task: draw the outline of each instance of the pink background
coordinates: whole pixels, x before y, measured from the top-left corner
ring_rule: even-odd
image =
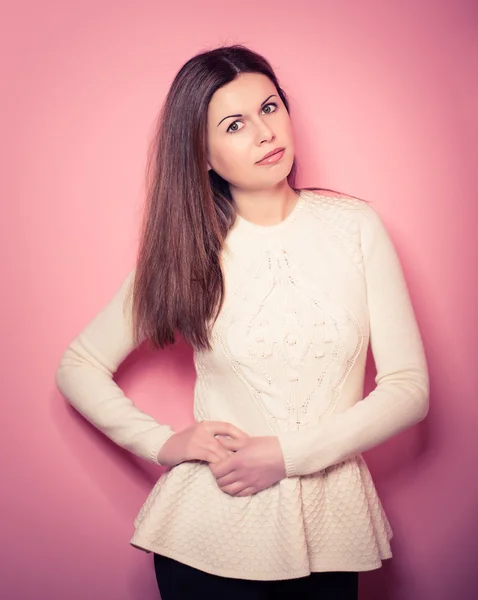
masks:
[[[298,141],[299,185],[331,187],[370,200],[385,220],[401,257],[427,350],[431,380],[431,409],[427,420],[365,454],[394,530],[393,560],[361,576],[361,600],[469,600],[478,597],[478,481],[476,333],[477,277],[478,5],[472,1],[295,1],[288,6],[277,1],[199,2],[45,1],[2,3],[0,18],[2,171],[0,182],[3,269],[2,326],[3,396],[1,426],[2,459],[0,597],[10,600],[59,599],[145,600],[158,597],[151,556],[129,546],[134,518],[161,470],[116,446],[75,413],[55,388],[54,374],[65,346],[108,300],[135,259],[146,149],[155,115],[177,70],[193,53],[222,44],[243,43],[269,57],[290,97]],[[181,343],[152,357],[136,350],[121,366],[117,381],[143,409],[176,427],[190,423],[194,374],[190,348]],[[373,382],[373,364],[369,363],[367,392]]]

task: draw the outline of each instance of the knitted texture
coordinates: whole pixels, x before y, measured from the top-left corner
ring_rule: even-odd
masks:
[[[302,577],[313,571],[365,571],[381,567],[381,561],[392,556],[390,541],[393,534],[362,453],[423,419],[428,412],[429,381],[424,349],[404,276],[397,253],[378,213],[368,204],[352,198],[333,198],[303,189],[293,210],[279,225],[261,226],[239,217],[227,236],[221,257],[225,283],[225,301],[212,331],[212,350],[195,352],[194,420],[229,421],[250,435],[277,435],[283,452],[287,477],[253,496],[235,497],[221,491],[206,462],[188,461],[166,471],[158,480],[135,519],[131,545],[147,552],[157,552],[216,575],[261,580]],[[113,380],[114,371],[133,348],[130,316],[123,308],[125,295],[135,274],[130,271],[113,297],[67,348],[57,372],[57,385],[64,395],[88,420],[119,445],[157,464],[157,453],[174,431],[138,409]],[[366,355],[370,343],[377,371],[375,389],[363,398]]]

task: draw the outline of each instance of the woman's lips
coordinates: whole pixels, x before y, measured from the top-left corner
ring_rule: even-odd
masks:
[[[279,161],[283,156],[285,152],[285,149],[283,149],[266,158],[256,163],[258,165],[266,165],[275,163]]]

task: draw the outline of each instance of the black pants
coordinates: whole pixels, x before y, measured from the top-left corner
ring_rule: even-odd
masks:
[[[195,598],[238,600],[279,600],[293,598],[304,600],[310,599],[325,600],[358,600],[358,572],[345,572],[341,571],[323,572],[314,572],[306,577],[285,580],[269,581],[260,581],[223,577],[207,573],[153,552],[155,573],[162,600],[191,600]]]

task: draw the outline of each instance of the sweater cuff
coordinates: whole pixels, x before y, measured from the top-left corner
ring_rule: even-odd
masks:
[[[354,454],[357,440],[353,431],[347,429],[343,421],[344,413],[340,412],[328,415],[315,424],[306,426],[299,430],[282,431],[277,434],[283,454],[287,477],[299,476],[319,472],[330,466],[347,458]],[[358,431],[362,431],[359,426]]]
[[[299,475],[297,471],[297,467],[291,442],[292,440],[290,436],[286,436],[288,432],[280,432],[276,434],[279,441],[281,447],[285,465],[286,477],[291,477]]]
[[[160,451],[163,446],[172,436],[176,434],[174,430],[168,426],[165,425],[160,428],[165,430],[160,432],[157,440],[150,450],[149,459],[150,460],[157,465],[164,466],[158,460],[158,455]]]

